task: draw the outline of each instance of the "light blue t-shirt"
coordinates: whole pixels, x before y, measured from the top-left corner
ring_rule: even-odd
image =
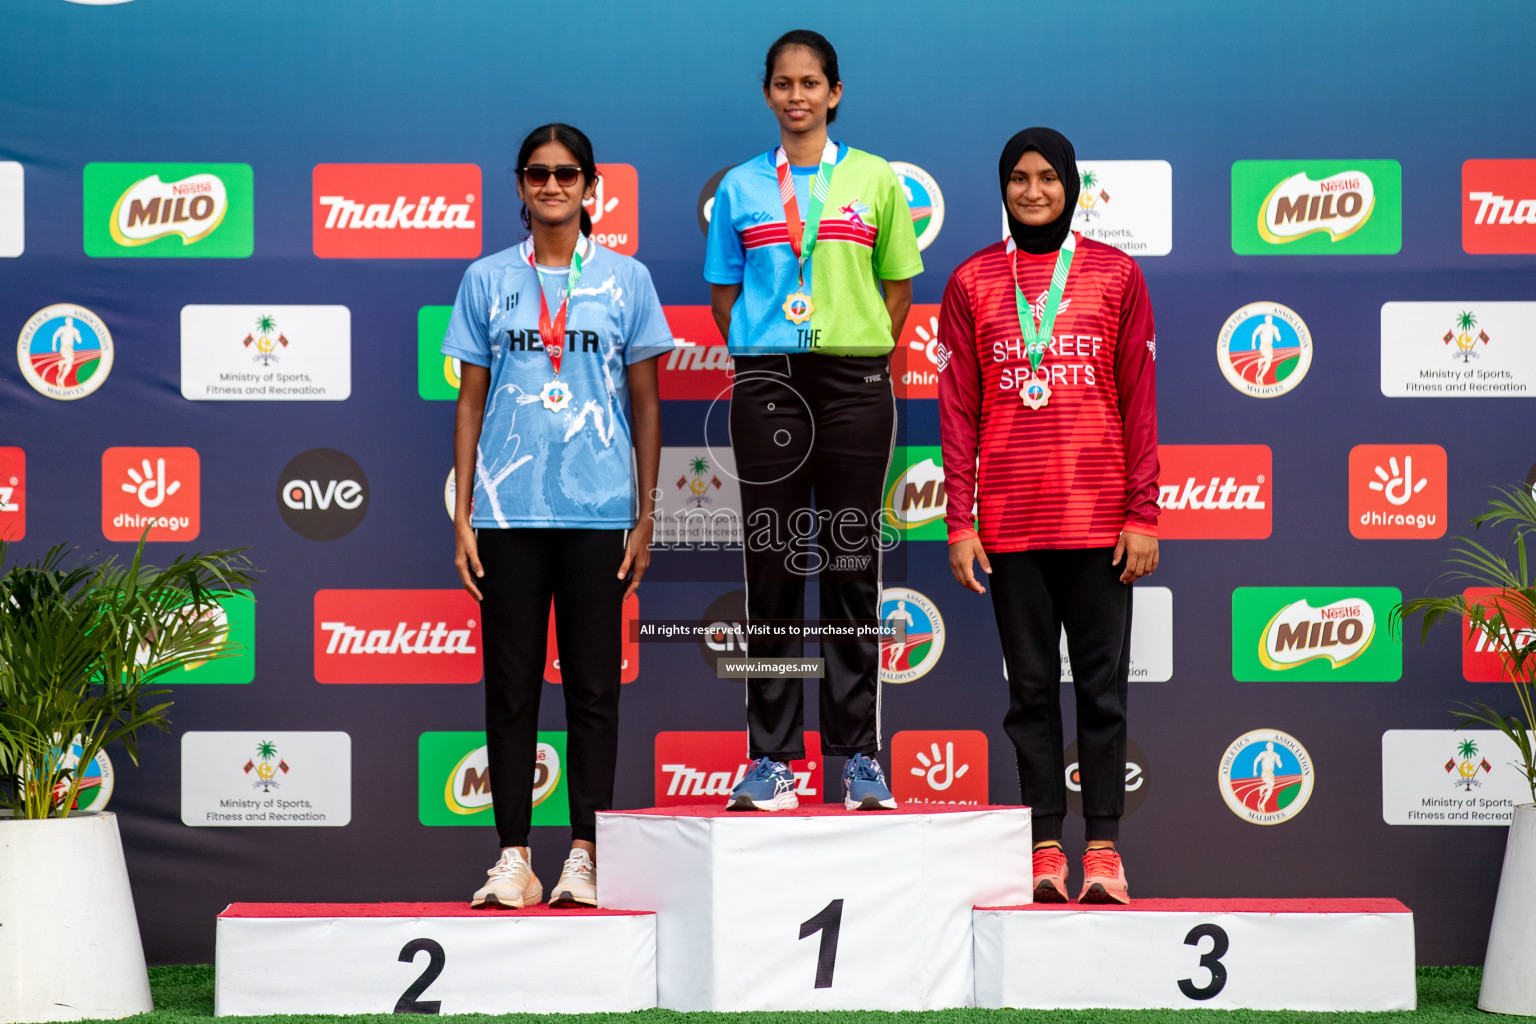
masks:
[[[456,298],[442,352],[466,363],[489,367],[491,379],[477,455],[472,522],[476,528],[633,528],[637,514],[626,366],[672,351],[675,343],[647,269],[640,263],[582,238],[578,251],[582,257],[582,274],[568,306],[565,349],[558,380],[570,390],[570,400],[561,411],[550,411],[543,400],[544,386],[556,378],[539,336],[540,276],[530,264],[531,240],[474,262],[467,270]],[[545,272],[543,284],[550,288],[550,315],[555,316],[567,282],[560,274]]]

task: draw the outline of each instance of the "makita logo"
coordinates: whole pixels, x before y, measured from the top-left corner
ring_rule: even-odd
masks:
[[[316,593],[314,603],[314,654],[316,679],[322,683],[474,683],[481,677],[479,605],[462,590],[323,590]]]
[[[727,796],[745,774],[751,762],[743,761],[733,774],[728,771],[708,771],[697,769],[685,764],[663,764],[657,769],[670,778],[664,795],[670,797],[694,797]],[[806,770],[794,772],[796,794],[801,797],[817,796],[818,791],[812,783],[812,771]]]
[[[1462,649],[1463,677],[1470,682],[1502,682],[1520,677],[1513,663],[1513,657],[1522,654],[1529,658],[1536,655],[1536,625],[1531,622],[1532,610],[1521,597],[1519,591],[1506,591],[1499,588],[1469,588],[1463,592],[1463,598],[1469,606],[1481,607],[1487,621],[1485,626],[1477,628],[1468,620],[1462,619],[1463,645]]]
[[[655,739],[655,803],[659,806],[707,803],[712,805],[728,794],[743,777],[750,765],[747,732],[660,732]],[[819,803],[823,776],[820,733],[805,732],[806,759],[790,761],[789,768],[795,779],[795,792],[800,799]]]
[[[355,627],[343,622],[321,622],[320,629],[329,633],[330,637],[325,654],[431,654],[454,653],[474,654],[479,653],[471,639],[476,622],[470,619],[463,630],[449,630],[443,621],[432,625],[423,621],[418,628],[409,628],[406,622],[398,622],[392,635],[388,629],[367,629]]]
[[[1464,251],[1471,254],[1536,254],[1536,159],[1477,159],[1464,161],[1462,169],[1462,238]]]
[[[677,345],[660,364],[659,371],[660,396],[664,399],[705,400],[728,399],[733,380],[734,362],[714,320],[709,306],[664,306],[664,313]]]
[[[664,366],[665,370],[718,370],[730,374],[734,372],[734,365],[728,349],[724,344],[703,345],[677,338],[679,344],[668,356]]]
[[[1159,445],[1159,536],[1170,539],[1267,539],[1272,530],[1272,453],[1266,445]]]
[[[1158,504],[1161,509],[1199,509],[1266,509],[1267,505],[1260,494],[1263,478],[1248,484],[1239,484],[1235,477],[1227,476],[1225,480],[1215,477],[1201,483],[1191,476],[1182,484],[1160,484]]]
[[[1468,201],[1479,203],[1473,223],[1478,225],[1487,224],[1529,224],[1536,225],[1536,199],[1531,198],[1515,200],[1486,191],[1468,193]]]
[[[320,164],[313,169],[312,222],[314,252],[322,258],[458,258],[479,256],[481,248],[481,171],[473,164]]]
[[[328,209],[324,228],[329,229],[410,229],[433,230],[445,229],[472,230],[478,227],[471,214],[475,200],[475,194],[467,194],[463,203],[448,203],[442,195],[430,199],[424,195],[414,202],[408,202],[406,196],[397,196],[392,204],[355,201],[344,196],[319,196],[317,202]]]

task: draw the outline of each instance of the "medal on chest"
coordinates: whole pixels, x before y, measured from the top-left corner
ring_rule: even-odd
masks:
[[[1042,314],[1038,323],[1020,285],[1017,264],[1017,248],[1013,239],[1009,238],[1006,250],[1014,280],[1016,305],[1022,340],[1031,367],[1031,377],[1019,391],[1024,405],[1031,410],[1038,410],[1046,406],[1052,395],[1048,373],[1042,373],[1042,366],[1051,338],[1076,245],[1076,234],[1069,233],[1058,254]]]
[[[555,315],[551,317],[534,254],[531,240],[525,244],[524,255],[538,278],[538,291],[540,304],[539,331],[542,346],[551,365],[554,378],[543,385],[540,396],[544,409],[554,413],[562,412],[570,406],[574,397],[568,382],[560,378],[566,332],[566,325],[570,299],[580,280],[583,259],[590,256],[592,243],[583,235],[573,252],[565,291]]]
[[[829,139],[824,146],[821,162],[812,184],[806,217],[802,225],[792,174],[786,153],[782,146],[776,150],[776,172],[791,248],[797,260],[797,288],[780,306],[787,320],[797,325],[807,322],[815,312],[815,307],[804,281],[804,267],[814,248],[830,181],[837,161],[838,144]]]

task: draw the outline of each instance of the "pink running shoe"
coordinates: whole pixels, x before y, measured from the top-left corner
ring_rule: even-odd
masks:
[[[1033,900],[1037,903],[1068,903],[1066,879],[1068,864],[1063,850],[1057,846],[1046,846],[1034,850],[1032,857],[1034,888]]]
[[[1083,888],[1077,901],[1086,904],[1104,904],[1113,903],[1126,904],[1130,902],[1126,878],[1120,856],[1116,850],[1109,848],[1087,849],[1083,856],[1084,876]]]

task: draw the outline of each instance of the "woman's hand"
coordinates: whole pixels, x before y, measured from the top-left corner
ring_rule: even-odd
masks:
[[[979,561],[982,571],[991,574],[990,562],[978,537],[955,542],[949,546],[949,561],[952,574],[961,585],[978,594],[985,594],[985,589],[974,576],[973,561]]]
[[[624,558],[616,577],[622,581],[628,575],[630,579],[624,595],[626,599],[636,591],[650,562],[650,548],[654,527],[654,521],[649,516],[641,516],[634,529],[629,532]]]
[[[484,571],[479,559],[476,535],[467,520],[456,520],[455,525],[456,555],[455,563],[466,591],[477,601],[482,601],[482,595],[474,580],[484,576]]]
[[[1140,577],[1152,573],[1159,565],[1159,551],[1157,538],[1133,532],[1122,532],[1115,548],[1112,564],[1118,566],[1124,556],[1126,564],[1119,581],[1128,584]]]

